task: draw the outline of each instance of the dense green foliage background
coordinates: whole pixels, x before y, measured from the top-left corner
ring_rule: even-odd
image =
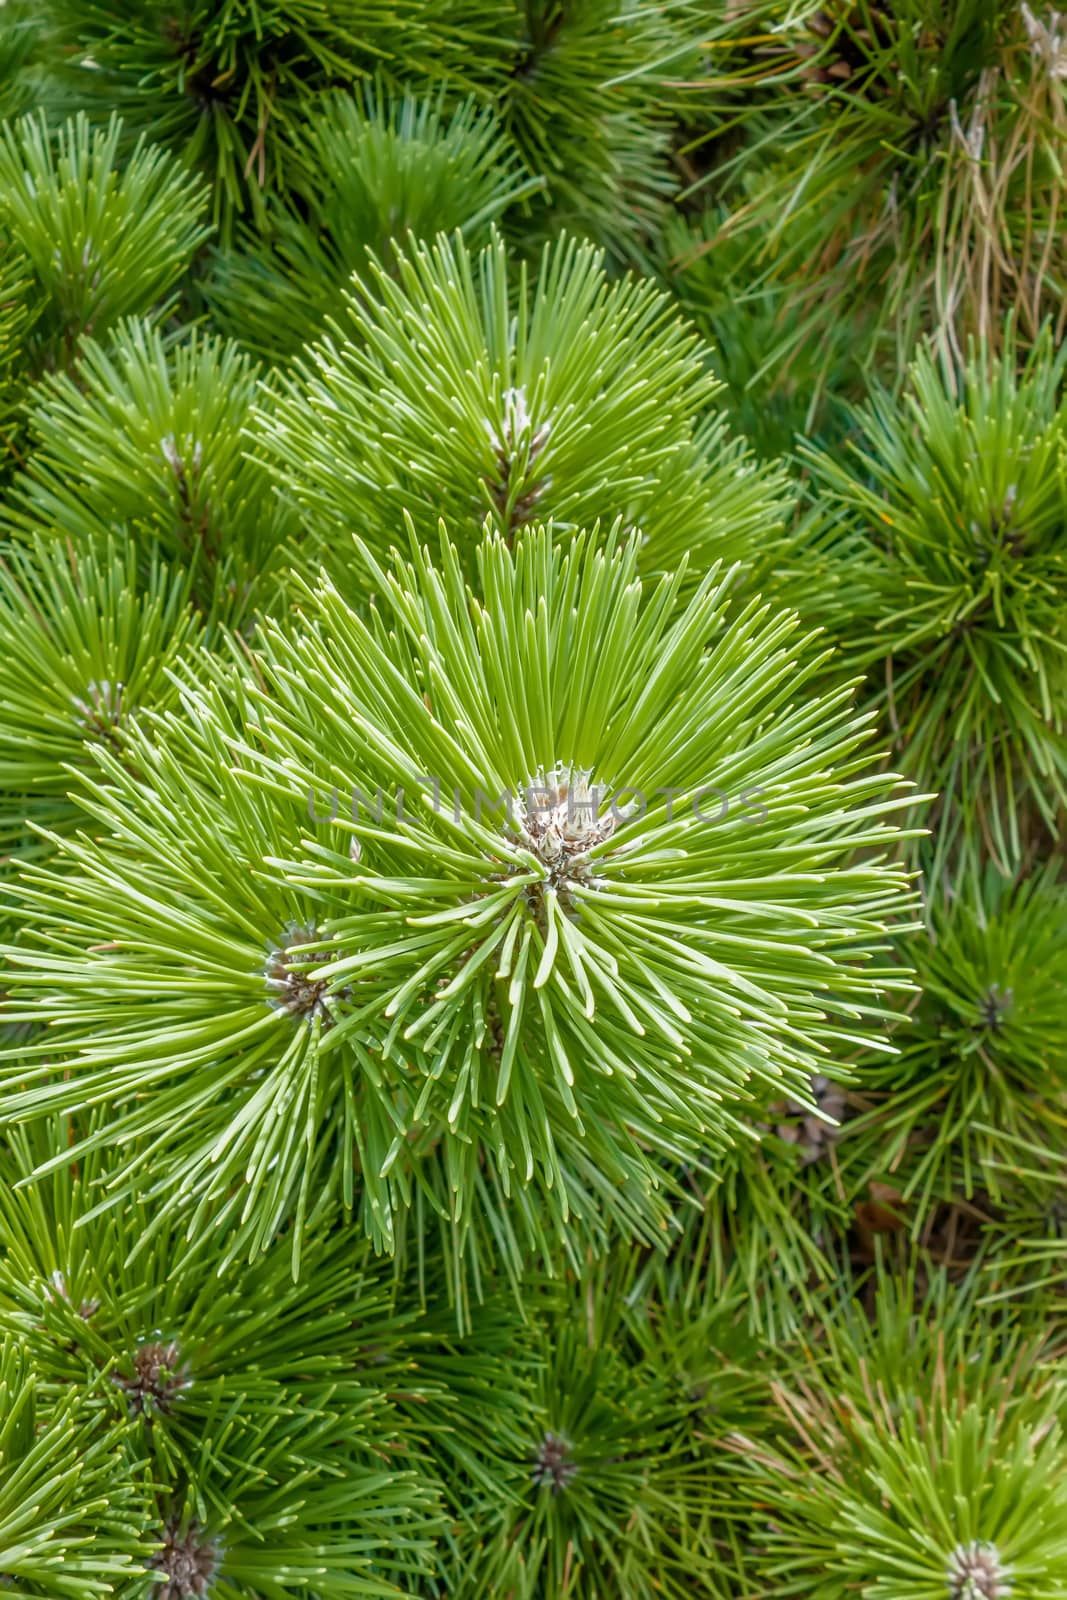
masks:
[[[1067,18],[1010,0],[0,0],[0,1592],[59,1600],[361,1600],[397,1594],[465,1600],[1063,1600],[1067,1595],[1067,893],[1059,866],[1067,790]]]

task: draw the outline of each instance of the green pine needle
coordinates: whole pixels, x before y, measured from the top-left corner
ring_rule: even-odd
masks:
[[[130,733],[129,761],[100,753],[101,778],[84,786],[94,830],[60,844],[61,864],[31,869],[12,888],[32,931],[10,958],[19,970],[11,1019],[49,1022],[49,1047],[30,1045],[8,1068],[7,1118],[108,1103],[123,1172],[140,1166],[130,1136],[154,1139],[153,1189],[204,1214],[241,1211],[241,1238],[254,1250],[316,1198],[327,1159],[347,1205],[355,1199],[379,1248],[395,1249],[394,1221],[419,1191],[464,1244],[483,1185],[515,1200],[512,1225],[536,1248],[606,1205],[624,1226],[650,1204],[656,1150],[678,1160],[730,1138],[750,1085],[808,1099],[810,1077],[885,1013],[880,996],[903,980],[876,952],[913,910],[907,877],[885,859],[895,840],[896,780],[870,768],[866,720],[848,710],[848,689],[805,700],[799,692],[822,660],[789,619],[749,606],[727,626],[724,582],[708,578],[680,614],[676,578],[640,591],[636,542],[561,546],[537,529],[510,551],[496,538],[482,549],[480,600],[465,590],[457,549],[445,544],[440,569],[421,551],[379,580],[383,622],[364,623],[329,584],[305,595],[306,631],[265,630],[253,673],[212,693],[189,676],[187,714]]]
[[[848,1302],[829,1322],[824,1350],[799,1347],[793,1372],[775,1391],[788,1431],[781,1447],[767,1451],[746,1437],[737,1446],[749,1460],[765,1526],[760,1536],[760,1594],[842,1600],[858,1591],[873,1600],[1057,1600],[1067,1593],[1067,1451],[1062,1430],[1065,1396],[1061,1367],[1052,1341],[1026,1336],[976,1309],[973,1287],[957,1291],[939,1274],[923,1297],[911,1277],[898,1282],[880,1271],[873,1319]]]
[[[177,692],[168,672],[202,633],[189,602],[188,578],[153,560],[138,584],[138,564],[132,549],[123,557],[108,543],[77,557],[65,541],[38,537],[10,550],[0,563],[0,836],[7,851],[40,850],[41,840],[27,831],[32,825],[62,831],[75,825],[82,815],[68,797],[78,773],[97,771],[93,752],[104,747],[123,757],[128,737],[146,711],[176,701]]]
[[[160,557],[186,573],[191,599],[207,620],[239,622],[258,606],[279,602],[284,585],[285,542],[294,530],[294,518],[276,498],[261,461],[245,438],[258,388],[258,367],[231,342],[194,333],[177,345],[149,322],[123,322],[107,346],[89,340],[73,372],[54,375],[36,387],[29,413],[30,461],[13,486],[7,520],[17,534],[43,528],[81,550],[122,537],[136,554],[141,578]]]
[[[442,97],[391,96],[379,85],[357,93],[326,96],[297,135],[299,165],[293,175],[289,203],[271,209],[266,244],[251,231],[243,251],[218,251],[208,294],[217,323],[270,360],[289,361],[323,333],[326,319],[343,313],[344,295],[353,273],[367,274],[368,251],[387,264],[392,259],[392,242],[459,230],[477,246],[487,237],[490,223],[541,184],[538,178],[524,178],[516,151],[493,117],[470,98],[448,113]]]
[[[0,127],[0,236],[12,236],[32,273],[34,294],[42,308],[33,330],[30,356],[35,371],[72,361],[83,335],[100,337],[123,317],[152,311],[171,292],[207,233],[201,222],[206,196],[168,152],[139,143],[125,161],[120,157],[121,123],[115,118],[95,132],[83,114],[53,130],[40,114]]]
[[[940,791],[935,840],[926,854],[928,895],[935,897],[989,858],[1008,875],[1057,828],[1067,795],[1064,707],[1067,702],[1067,614],[1061,600],[1067,571],[1067,411],[1060,396],[1063,361],[1047,334],[1016,368],[1016,346],[1010,338],[1002,356],[976,347],[962,370],[923,349],[911,367],[909,392],[899,407],[882,391],[855,415],[857,436],[849,458],[811,455],[819,486],[843,512],[843,535],[829,571],[841,582],[829,605],[831,631],[844,641],[850,662],[870,670],[872,694],[892,732],[896,758],[922,791]]]
[[[345,316],[261,416],[263,430],[280,478],[323,532],[357,529],[382,557],[401,534],[404,515],[412,516],[422,537],[431,537],[441,516],[471,563],[486,515],[509,538],[530,523],[551,520],[560,532],[622,518],[647,540],[646,570],[674,570],[695,547],[704,559],[742,559],[780,531],[792,494],[781,471],[759,468],[707,408],[718,390],[703,347],[652,283],[633,279],[610,283],[595,249],[566,239],[547,250],[535,284],[524,267],[514,268],[500,239],[475,254],[458,238],[409,249],[390,272],[376,265],[372,284],[357,283]],[[339,562],[322,552],[332,571],[343,572],[349,564],[346,542]]]

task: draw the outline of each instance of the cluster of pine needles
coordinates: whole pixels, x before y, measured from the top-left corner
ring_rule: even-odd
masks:
[[[1067,1600],[1067,168],[1067,14],[1017,0],[0,0],[0,1596],[97,1600]]]

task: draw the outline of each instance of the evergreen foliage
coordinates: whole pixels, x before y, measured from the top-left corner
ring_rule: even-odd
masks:
[[[203,194],[165,151],[138,143],[127,161],[119,159],[120,123],[115,119],[96,132],[82,115],[52,130],[43,117],[29,117],[0,129],[0,230],[24,257],[32,277],[31,304],[37,312],[28,356],[34,373],[70,362],[83,335],[100,336],[124,317],[155,307],[173,288],[207,234],[201,223]]]
[[[11,549],[0,569],[0,753],[3,793],[0,833],[7,851],[24,850],[39,842],[28,830],[32,827],[66,830],[81,817],[68,795],[78,771],[96,771],[92,751],[105,747],[122,753],[131,728],[149,707],[164,705],[178,697],[167,671],[194,642],[200,631],[188,603],[188,581],[156,561],[140,583],[135,562],[109,546],[77,558],[66,542],[39,537],[26,546]]]
[[[0,0],[0,1595],[73,1600],[1067,1600],[1067,1151],[1066,355],[1067,20],[1026,0]]]
[[[844,511],[857,537],[846,542],[833,606],[843,643],[856,665],[867,669],[905,767],[923,792],[939,793],[939,819],[927,882],[933,894],[945,875],[974,869],[986,852],[1003,874],[1019,869],[1037,822],[1056,834],[1064,803],[1067,756],[1063,722],[1067,683],[1067,613],[1061,602],[1067,558],[1065,411],[1060,399],[1061,363],[1047,334],[1017,367],[1014,341],[1000,358],[977,348],[961,371],[920,349],[899,406],[879,391],[856,419],[856,438],[848,455],[824,453],[813,462],[820,485]]]
[[[721,1596],[726,1575],[738,1570],[730,1538],[731,1483],[739,1474],[724,1440],[730,1430],[760,1414],[763,1400],[739,1359],[746,1351],[733,1326],[733,1306],[680,1326],[669,1308],[651,1302],[635,1314],[626,1303],[637,1262],[617,1251],[581,1284],[539,1288],[531,1298],[532,1321],[505,1316],[495,1334],[497,1357],[516,1375],[504,1395],[479,1395],[497,1423],[490,1438],[474,1440],[458,1463],[461,1530],[443,1592],[471,1597],[539,1594],[681,1596],[693,1590]],[[475,1337],[439,1358],[437,1368],[452,1387],[477,1365]]]
[[[873,1148],[883,1176],[893,1175],[905,1200],[918,1193],[928,1205],[930,1197],[989,1195],[998,1201],[1023,1148],[1057,1147],[1067,1049],[1067,893],[1051,872],[1011,885],[989,868],[977,887],[977,904],[935,909],[927,938],[907,945],[922,993],[898,1030],[900,1053],[889,1072],[880,1059],[864,1073],[864,1088],[883,1102],[874,1116]],[[852,1139],[865,1143],[858,1127]]]
[[[250,233],[245,251],[220,251],[210,297],[217,322],[259,352],[279,362],[293,358],[324,331],[325,320],[337,309],[353,273],[367,274],[368,253],[390,265],[394,242],[458,230],[477,243],[497,218],[540,181],[523,178],[518,155],[491,115],[470,98],[448,113],[442,97],[396,96],[367,85],[363,92],[328,96],[299,134],[299,164],[285,205],[273,206],[266,244]]]
[[[153,1545],[144,1528],[143,1503],[139,1488],[140,1464],[123,1447],[124,1425],[105,1430],[95,1425],[87,1397],[72,1388],[49,1402],[44,1396],[30,1355],[17,1339],[6,1339],[0,1349],[0,1463],[4,1469],[0,1494],[0,1566],[5,1588],[16,1594],[57,1596],[57,1600],[91,1600],[114,1593],[141,1571]]]
[[[285,567],[282,548],[295,522],[272,493],[264,465],[248,447],[246,436],[258,390],[258,368],[231,342],[195,332],[177,345],[152,322],[130,321],[121,325],[107,346],[88,340],[72,373],[53,373],[36,387],[27,421],[33,450],[25,470],[11,487],[9,519],[15,532],[46,533],[82,552],[119,537],[135,555],[142,573],[160,558],[184,572],[192,601],[208,618],[237,621],[260,603],[277,600]]]
[[[474,256],[458,238],[412,249],[397,260],[394,276],[377,266],[370,289],[357,279],[345,311],[349,328],[311,348],[299,373],[287,381],[261,422],[281,480],[321,528],[354,529],[384,556],[409,515],[423,537],[432,537],[440,517],[465,551],[477,549],[486,517],[507,537],[535,520],[565,531],[618,521],[639,529],[648,546],[646,565],[653,572],[675,569],[694,545],[704,545],[706,559],[743,559],[780,528],[790,490],[774,468],[759,468],[709,408],[717,387],[703,348],[653,283],[634,279],[611,283],[596,249],[566,240],[546,250],[535,284],[524,266],[515,271],[499,237]]]
[[[699,7],[687,2],[646,5],[637,0],[521,0],[517,5],[517,47],[506,88],[498,98],[501,117],[532,173],[545,175],[548,217],[553,225],[586,234],[622,260],[642,259],[666,216],[666,205],[678,182],[668,162],[676,88],[698,68],[702,20]]]
[[[437,1513],[432,1487],[415,1472],[400,1418],[386,1396],[385,1377],[400,1334],[387,1291],[353,1257],[350,1240],[321,1238],[308,1263],[314,1282],[294,1283],[283,1254],[255,1268],[191,1250],[180,1229],[169,1229],[144,1205],[92,1207],[102,1174],[98,1156],[81,1165],[60,1164],[45,1183],[6,1195],[0,1227],[6,1258],[0,1288],[0,1322],[22,1339],[48,1392],[89,1396],[116,1428],[128,1420],[127,1473],[133,1480],[138,1456],[148,1457],[146,1508],[157,1570],[173,1576],[184,1550],[195,1544],[223,1594],[291,1592],[294,1583],[326,1597],[381,1595],[424,1564]],[[13,1142],[13,1172],[26,1177],[46,1154],[70,1140],[61,1121]],[[300,1483],[300,1529],[291,1531],[293,1483]],[[402,1381],[403,1355],[396,1353],[390,1370]],[[370,1356],[374,1385],[362,1374]]]
[[[0,118],[6,120],[19,116],[41,102],[41,13],[31,0],[5,0],[3,26],[0,30]]]
[[[1010,310],[1030,338],[1049,314],[1059,323],[1062,309],[1061,144],[1063,133],[1063,42],[1059,14],[1010,0],[833,0],[826,5],[741,0],[728,10],[743,62],[776,93],[750,96],[739,115],[749,123],[747,140],[723,168],[740,191],[722,232],[746,239],[752,276],[789,285],[791,309],[820,366],[837,320],[860,311],[871,320],[874,348],[884,336],[898,369],[918,334],[934,332],[948,350],[959,353],[968,333],[996,342]]]
[[[714,576],[678,615],[675,580],[661,579],[642,605],[634,541],[605,551],[580,538],[565,552],[536,529],[510,553],[499,537],[482,546],[479,601],[465,589],[456,548],[446,544],[440,570],[422,552],[381,579],[382,627],[363,623],[330,585],[303,597],[306,631],[265,629],[252,673],[209,696],[195,683],[162,742],[147,725],[128,729],[124,760],[101,748],[99,779],[84,782],[85,808],[104,832],[54,841],[61,860],[26,872],[10,889],[27,917],[11,1019],[48,1022],[47,1041],[16,1048],[6,1113],[110,1104],[126,1170],[149,1160],[170,1204],[201,1198],[192,1224],[241,1207],[241,1237],[260,1250],[285,1219],[314,1205],[324,1163],[378,1248],[395,1249],[395,1219],[420,1194],[464,1239],[477,1212],[517,1268],[523,1248],[565,1238],[567,1219],[607,1207],[624,1227],[657,1187],[652,1152],[689,1160],[741,1128],[733,1107],[750,1081],[806,1096],[809,1074],[878,1009],[878,994],[901,980],[877,960],[878,938],[910,911],[906,877],[873,854],[864,865],[850,858],[892,844],[893,779],[876,773],[842,694],[789,703],[819,658],[787,644],[795,624],[750,606],[727,628]],[[703,736],[709,722],[720,732],[712,763]]]
[[[763,1593],[842,1600],[860,1584],[871,1600],[1016,1596],[1052,1600],[1067,1591],[1067,1476],[1064,1472],[1062,1369],[1044,1340],[979,1316],[972,1293],[953,1291],[939,1274],[913,1305],[914,1282],[895,1283],[879,1274],[872,1320],[848,1305],[828,1323],[825,1350],[815,1353],[814,1369],[798,1362],[776,1393],[788,1430],[781,1448],[765,1456],[739,1440],[751,1461],[766,1515]]]
[[[288,185],[293,142],[309,99],[329,89],[352,85],[383,66],[390,75],[414,82],[436,78],[455,86],[463,82],[472,58],[499,73],[505,69],[511,7],[503,0],[480,6],[473,0],[348,0],[329,5],[313,0],[243,4],[236,0],[184,0],[177,7],[157,0],[94,0],[89,6],[49,0],[61,38],[70,40],[71,91],[119,109],[133,129],[176,149],[185,163],[199,167],[212,182],[214,219],[228,229],[235,213],[261,211],[265,194],[282,192]]]

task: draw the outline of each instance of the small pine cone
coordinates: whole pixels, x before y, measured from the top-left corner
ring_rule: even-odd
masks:
[[[127,1394],[131,1414],[136,1416],[151,1415],[155,1412],[169,1412],[177,1395],[188,1385],[188,1374],[182,1363],[177,1343],[150,1342],[139,1346],[133,1357],[131,1376],[117,1375],[112,1381]]]
[[[995,1546],[981,1541],[973,1541],[969,1544],[957,1546],[949,1559],[946,1576],[951,1600],[1008,1600],[1011,1594],[1010,1571],[1003,1563]]]
[[[163,1529],[161,1550],[151,1563],[152,1568],[163,1576],[162,1584],[154,1593],[154,1600],[196,1600],[210,1595],[212,1583],[219,1566],[219,1550],[217,1541],[206,1537],[195,1522],[183,1528],[179,1522],[172,1521]]]
[[[536,1453],[532,1475],[536,1485],[551,1488],[554,1494],[562,1492],[578,1474],[579,1468],[572,1456],[572,1445],[562,1436],[548,1431],[544,1437]]]

